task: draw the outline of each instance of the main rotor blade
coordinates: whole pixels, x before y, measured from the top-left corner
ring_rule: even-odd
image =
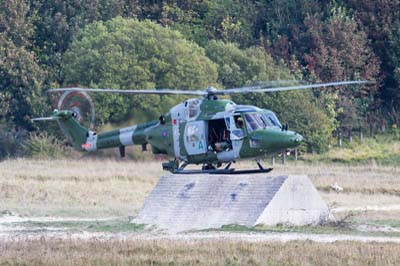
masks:
[[[257,81],[252,83],[247,86],[248,87],[258,86],[267,87],[283,85],[292,85],[305,84],[305,81],[301,80],[273,80],[269,81]]]
[[[30,120],[32,121],[44,121],[57,120],[53,117],[37,117],[39,118],[34,118]]]
[[[90,92],[104,92],[109,93],[130,94],[148,94],[169,95],[194,95],[205,96],[208,94],[206,91],[194,90],[193,91],[187,90],[188,91],[181,90],[161,89],[139,90],[132,90],[110,89],[98,89],[100,88],[93,89],[74,87],[76,88],[61,88],[51,89],[47,91],[50,92],[69,91]]]
[[[289,90],[300,90],[312,88],[319,88],[326,87],[350,85],[363,84],[372,84],[376,82],[370,81],[366,81],[362,80],[358,81],[347,81],[324,83],[305,85],[298,85],[282,87],[270,87],[276,84],[287,84],[299,82],[303,81],[291,80],[285,80],[283,81],[271,81],[245,87],[234,88],[228,89],[221,89],[221,90],[210,87],[206,90],[181,90],[161,89],[137,90],[105,89],[96,88],[94,89],[76,87],[70,88],[57,88],[48,90],[48,92],[70,91],[87,92],[102,92],[109,93],[132,94],[147,94],[170,95],[192,95],[201,96],[224,95],[236,94],[241,93],[264,92],[291,91]]]
[[[317,88],[337,86],[351,85],[362,84],[372,84],[375,82],[371,81],[344,81],[340,82],[336,82],[324,83],[305,85],[301,85],[282,87],[265,88],[265,86],[251,86],[247,87],[235,88],[223,90],[217,90],[213,92],[213,94],[218,95],[224,95],[241,93],[262,92],[274,92],[281,91],[300,90],[312,88]]]

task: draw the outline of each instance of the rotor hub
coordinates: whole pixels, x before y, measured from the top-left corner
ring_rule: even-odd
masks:
[[[218,98],[216,94],[217,90],[215,87],[211,86],[209,86],[206,91],[207,93],[207,94],[206,98],[210,100],[217,100]]]

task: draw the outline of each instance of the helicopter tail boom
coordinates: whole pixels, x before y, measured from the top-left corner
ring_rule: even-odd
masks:
[[[62,111],[55,110],[51,117],[37,118],[32,119],[32,121],[57,121],[58,124],[63,133],[67,138],[76,150],[83,151],[95,151],[99,149],[112,148],[120,148],[121,157],[124,157],[125,153],[124,146],[135,145],[142,145],[144,149],[147,143],[146,130],[158,123],[158,121],[154,121],[147,123],[140,124],[124,128],[103,132],[99,134],[91,130],[80,124],[76,117],[76,113],[68,110],[60,110]]]
[[[96,136],[92,136],[95,141],[95,149],[101,149],[119,147],[121,153],[121,157],[124,157],[124,147],[132,145],[142,145],[142,146],[147,144],[146,133],[145,131],[150,127],[158,123],[156,122],[149,122],[128,127],[109,131],[101,133]],[[87,147],[84,147],[84,149],[89,151],[94,149],[90,145],[90,131],[89,133]]]

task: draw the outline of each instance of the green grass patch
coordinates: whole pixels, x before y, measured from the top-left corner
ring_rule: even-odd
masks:
[[[263,232],[286,233],[290,232],[303,233],[325,234],[336,233],[334,234],[340,233],[352,233],[353,229],[347,226],[334,226],[329,224],[325,225],[305,226],[292,226],[280,224],[281,225],[272,226],[262,225],[258,225],[254,227],[248,227],[241,225],[237,225],[233,224],[231,225],[227,225],[223,226],[219,229],[215,229],[218,231],[233,232]]]
[[[28,221],[20,224],[28,229],[31,228],[39,228],[45,230],[48,228],[57,229],[64,229],[68,231],[82,231],[82,230],[94,232],[111,232],[115,233],[120,232],[139,232],[145,230],[145,225],[141,224],[130,223],[125,220],[117,219],[119,220],[99,221],[58,221],[42,222]]]
[[[356,229],[359,224],[354,221],[350,222],[333,222],[327,223],[323,225],[307,226],[300,226],[278,225],[274,226],[258,225],[254,227],[248,227],[241,225],[232,224],[223,226],[218,229],[214,229],[200,230],[203,232],[209,232],[213,231],[222,232],[249,233],[293,233],[316,234],[344,234],[348,235],[369,236],[377,236],[396,237],[400,237],[400,233],[398,232],[373,231],[369,232],[361,231]],[[383,225],[391,226],[389,220],[386,224],[385,221],[381,221],[383,227]],[[397,224],[396,221],[391,224]]]
[[[99,223],[91,224],[88,228],[89,230],[99,232],[137,232],[144,231],[145,229],[145,225],[143,224],[138,224],[123,222],[125,223],[119,222],[110,222],[106,223],[102,222],[103,223]]]
[[[395,228],[400,228],[400,220],[388,219],[390,220],[372,220],[367,223],[370,224],[380,226],[387,226]]]
[[[313,162],[317,161],[324,162],[331,162],[349,164],[367,164],[373,162],[383,165],[398,165],[400,162],[400,139],[393,135],[379,135],[373,138],[355,139],[350,143],[346,143],[341,147],[335,147],[330,149],[329,152],[322,154],[305,154],[302,158],[303,160]]]

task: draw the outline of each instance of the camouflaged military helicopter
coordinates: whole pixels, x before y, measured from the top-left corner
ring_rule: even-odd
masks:
[[[125,147],[131,145],[141,145],[145,151],[150,143],[153,154],[167,154],[172,160],[162,164],[163,169],[176,174],[183,173],[220,173],[227,174],[269,172],[272,168],[265,168],[260,164],[259,159],[266,156],[274,155],[288,149],[292,149],[302,144],[303,138],[299,133],[289,130],[287,124],[283,126],[272,111],[248,105],[239,105],[230,100],[217,98],[217,96],[248,93],[260,93],[361,84],[370,83],[366,81],[344,81],[340,82],[274,87],[273,83],[238,88],[224,89],[217,89],[210,87],[205,90],[175,90],[163,89],[141,90],[90,89],[84,88],[61,88],[49,90],[51,92],[64,91],[51,117],[36,118],[32,120],[56,120],[62,131],[77,150],[91,152],[101,149],[119,147],[121,157],[125,157]],[[94,106],[88,92],[133,94],[182,95],[193,95],[202,97],[186,100],[171,108],[169,112],[160,116],[158,120],[109,131],[98,134],[88,127],[82,126],[81,119],[86,115],[94,119]],[[236,170],[230,166],[239,159],[255,159],[258,165],[258,169],[250,170]],[[188,164],[202,165],[202,170],[184,170]]]

